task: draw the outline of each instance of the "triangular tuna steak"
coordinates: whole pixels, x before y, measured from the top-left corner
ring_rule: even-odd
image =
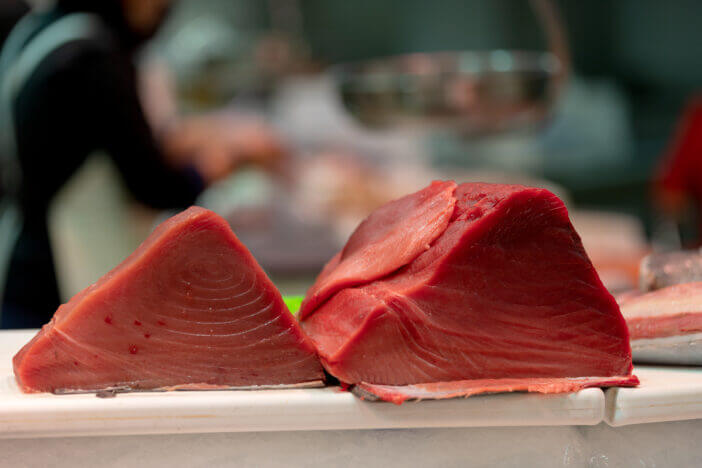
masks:
[[[639,382],[633,374],[628,329],[614,299],[603,286],[569,220],[567,211],[561,200],[547,190],[520,186],[472,183],[460,185],[450,194],[455,201],[447,227],[415,258],[398,267],[397,252],[401,252],[406,238],[394,238],[392,255],[366,258],[364,247],[356,247],[355,265],[372,264],[374,271],[392,270],[378,279],[361,274],[345,279],[341,288],[325,287],[337,291],[324,302],[304,310],[303,328],[313,340],[327,371],[346,384],[355,384],[359,390],[396,402],[412,398],[443,398],[489,392],[513,390],[555,392],[573,391],[590,386],[634,385]],[[409,211],[396,211],[393,216],[412,222],[393,221],[406,233],[423,232],[425,219],[412,211],[417,205],[405,201],[400,204]],[[332,262],[317,281],[326,283],[335,276]],[[424,196],[422,191],[408,197]],[[319,291],[318,283],[310,291]]]
[[[143,389],[248,387],[304,384],[323,380],[323,371],[311,343],[287,309],[279,292],[221,217],[203,208],[193,207],[161,224],[136,251],[114,269],[59,308],[52,319],[14,358],[14,372],[23,391],[99,390],[109,388]]]

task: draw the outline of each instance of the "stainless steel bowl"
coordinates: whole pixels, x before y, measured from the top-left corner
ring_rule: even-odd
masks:
[[[553,53],[497,50],[488,52],[454,52],[418,53],[336,66],[332,70],[343,105],[361,124],[374,129],[392,127],[449,128],[467,133],[485,133],[537,126],[548,116],[559,90],[564,67]]]

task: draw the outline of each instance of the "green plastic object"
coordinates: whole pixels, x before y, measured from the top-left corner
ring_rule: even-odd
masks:
[[[304,296],[284,296],[283,299],[288,308],[292,314],[296,314],[299,310],[302,302],[303,302]]]

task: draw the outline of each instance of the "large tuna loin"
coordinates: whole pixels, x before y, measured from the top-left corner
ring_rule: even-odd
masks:
[[[399,403],[407,399],[443,398],[504,391],[568,392],[594,386],[635,385],[639,382],[633,374],[628,329],[614,299],[603,286],[571,224],[564,204],[548,190],[509,185],[434,183],[427,188],[386,205],[370,215],[353,234],[345,248],[329,262],[309,292],[300,312],[304,331],[313,339],[326,370],[346,384],[354,384],[357,394]]]
[[[217,388],[308,384],[323,379],[323,372],[312,345],[284,304],[280,294],[245,247],[240,243],[223,219],[208,210],[194,207],[162,223],[138,249],[117,267],[59,308],[52,319],[14,358],[15,376],[22,390],[29,392],[46,391],[100,390],[109,388],[140,389],[175,388]]]
[[[630,331],[633,357],[636,362],[694,365],[702,365],[702,281],[669,286],[648,293],[630,292],[617,297]]]

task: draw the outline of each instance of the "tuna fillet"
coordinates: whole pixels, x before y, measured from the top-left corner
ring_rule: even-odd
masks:
[[[369,249],[357,244],[351,252],[345,248],[336,258],[354,265],[372,265],[372,274],[335,274],[341,262],[333,259],[321,274],[301,310],[303,328],[315,343],[326,370],[346,384],[355,384],[358,391],[396,402],[411,398],[443,398],[489,392],[522,390],[526,391],[563,392],[593,386],[634,385],[639,382],[633,374],[627,326],[613,297],[604,288],[571,224],[563,202],[546,190],[513,185],[463,184],[457,187],[444,181],[392,203],[378,211],[391,211],[390,223],[377,223],[377,235],[363,234],[377,245],[389,238],[386,249]],[[437,222],[434,210],[418,209],[429,193],[439,201],[450,188],[453,201],[443,202],[442,211],[451,210],[448,223]],[[405,243],[395,226],[405,234],[432,232],[420,242]],[[368,229],[377,212],[358,228]],[[319,290],[332,291],[325,300],[318,297]],[[425,225],[445,227],[441,233]]]
[[[109,388],[143,389],[248,387],[304,384],[323,380],[323,371],[311,343],[284,304],[280,294],[223,219],[209,210],[193,207],[161,224],[136,251],[114,269],[59,308],[52,319],[13,359],[15,375],[21,388],[26,392],[84,390],[92,391]]]
[[[647,293],[632,292],[618,296],[618,301],[629,328],[634,359],[636,362],[680,364],[702,364],[702,281],[670,286]]]
[[[300,313],[300,318],[304,318],[321,303],[343,288],[363,284],[381,278],[414,260],[418,255],[429,248],[429,244],[445,231],[454,209],[455,199],[452,195],[456,187],[455,182],[434,182],[428,187],[412,195],[388,203],[375,211],[363,221],[350,237],[343,249],[329,261],[308,293]]]

